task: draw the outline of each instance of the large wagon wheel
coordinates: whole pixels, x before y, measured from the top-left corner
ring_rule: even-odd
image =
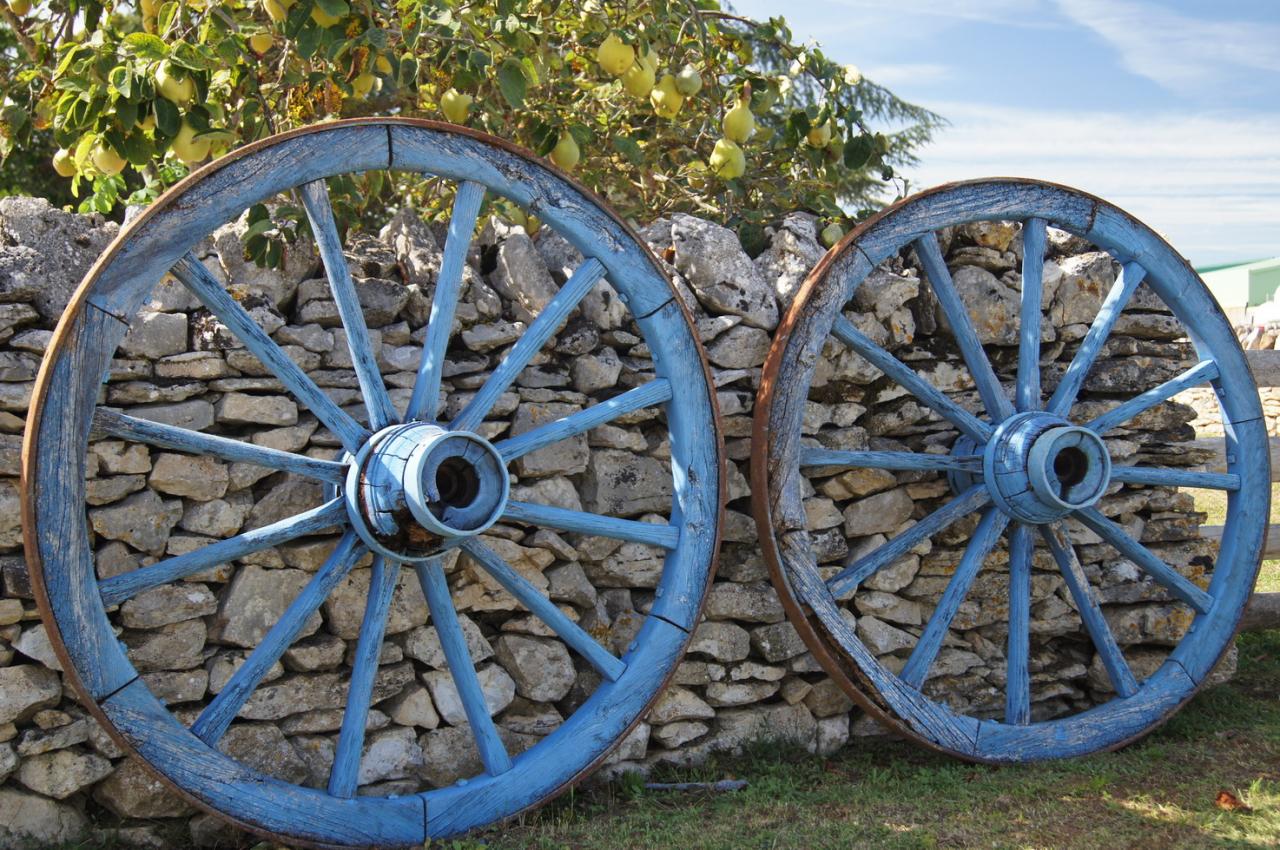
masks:
[[[1108,203],[1063,186],[1001,178],[945,186],[903,200],[861,226],[823,259],[799,291],[770,350],[755,420],[754,507],[764,552],[792,620],[823,666],[857,703],[911,739],[966,758],[999,763],[1070,756],[1121,745],[1153,729],[1194,693],[1228,647],[1255,577],[1267,525],[1270,479],[1266,431],[1256,387],[1230,324],[1191,267],[1153,231]],[[815,394],[815,369],[851,350],[879,371],[872,393],[908,394],[934,417],[933,439],[880,451],[847,451],[802,435],[809,399],[840,400]],[[823,565],[804,507],[817,486],[853,469],[890,470],[917,482],[932,476],[938,505],[879,544],[857,550],[841,563]],[[1115,695],[1092,708],[1033,719],[1030,618],[1034,558],[1044,577],[1055,567]],[[1223,490],[1228,502],[1226,525],[1210,582],[1194,566],[1177,570],[1105,514],[1103,496],[1143,486]],[[1209,384],[1216,393],[1226,430],[1227,472],[1112,463],[1103,438],[1186,388]],[[1000,351],[984,345],[974,327],[994,304],[962,300],[939,244],[959,226],[975,222],[1021,222],[1022,255],[1019,333]],[[996,610],[996,646],[1005,645],[1003,676],[988,677],[994,693],[984,710],[952,705],[943,686],[930,688],[930,675],[977,575],[1008,530],[1007,610]],[[1104,544],[1155,582],[1138,584],[1147,599],[1165,599],[1191,626],[1156,670],[1130,668],[1077,555],[1080,543]],[[1083,238],[1123,265],[1076,351],[1042,348],[1042,286],[1048,225]],[[1197,360],[1182,373],[1145,379],[1150,388],[1124,401],[1100,391],[1081,394],[1126,305],[1141,299],[1145,309],[1159,308],[1158,296],[1180,322]],[[968,541],[947,569],[934,569],[941,596],[915,627],[903,626],[896,657],[877,658],[844,605],[876,576],[945,533],[947,546]],[[955,346],[902,360],[873,340],[848,303],[869,274],[884,261],[919,263],[922,299],[930,292]],[[969,393],[942,392],[911,364],[957,350],[967,366]]]
[[[400,846],[461,832],[504,818],[548,798],[596,765],[639,719],[675,667],[697,620],[717,549],[722,477],[714,392],[695,331],[672,287],[643,244],[591,194],[531,155],[491,137],[425,121],[369,119],[335,122],[266,139],[212,164],[176,186],[121,232],[78,290],[59,326],[37,382],[26,438],[24,514],[28,557],[49,634],[82,699],[145,763],[194,801],[252,830],[317,845]],[[330,430],[345,450],[338,459],[320,459],[151,422],[95,407],[113,353],[153,286],[170,270]],[[327,482],[329,500],[302,514],[106,580],[97,579],[85,511],[85,454],[91,431],[151,445],[279,470]],[[228,682],[187,729],[147,688],[112,629],[107,610],[138,594],[295,538],[336,527],[344,531],[332,554]],[[375,361],[330,207],[325,178],[374,169],[410,171],[456,181],[458,186],[418,374],[406,417],[394,409]],[[300,192],[347,335],[369,426],[330,400],[188,251],[203,237],[247,208],[293,187]],[[482,774],[414,796],[357,796],[357,769],[387,615],[401,565],[415,570],[485,769]],[[267,672],[354,564],[373,553],[369,592],[327,791],[293,785],[261,774],[221,753],[216,745]],[[437,399],[468,247],[485,193],[502,196],[535,214],[582,253],[584,259],[453,421],[438,419]],[[445,580],[441,559],[457,546],[597,672],[602,682],[556,730],[519,755],[509,755],[490,716]],[[652,350],[655,375],[650,382],[517,436],[491,442],[476,434],[495,402],[605,275]],[[476,535],[499,521],[645,543],[667,551],[652,606],[628,651],[619,657],[606,650]],[[515,458],[648,407],[666,418],[674,492],[667,524],[655,524],[510,500],[507,466]]]

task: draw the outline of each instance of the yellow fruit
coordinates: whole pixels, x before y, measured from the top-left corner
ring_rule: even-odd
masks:
[[[176,69],[167,62],[161,62],[157,67],[154,78],[159,94],[169,100],[180,105],[186,105],[194,98],[196,91],[195,83],[192,79]]]
[[[833,133],[833,123],[829,120],[819,126],[812,127],[807,134],[806,139],[809,145],[816,148],[824,148],[830,143]]]
[[[259,56],[263,55],[270,50],[273,45],[274,41],[273,37],[268,33],[258,33],[249,37],[249,46]]]
[[[327,28],[339,23],[342,19],[338,16],[332,15],[326,12],[318,6],[312,8],[310,15],[311,19],[320,26]]]
[[[139,9],[144,17],[156,17],[161,4],[159,0],[141,0],[139,4]]]
[[[96,170],[102,174],[108,176],[116,175],[122,171],[126,163],[125,159],[118,154],[106,141],[98,141],[91,151],[91,160]]]
[[[844,230],[838,223],[833,221],[826,226],[821,232],[820,237],[824,245],[829,248],[833,246],[841,240],[845,234]]]
[[[619,78],[629,70],[635,61],[635,49],[624,42],[615,34],[611,33],[598,48],[596,56],[598,64],[606,73]]]
[[[389,75],[393,72],[393,67],[388,57],[383,54],[379,54],[376,58],[374,63],[376,71],[380,74]]]
[[[725,113],[722,123],[722,127],[725,137],[734,142],[745,142],[753,132],[755,126],[754,117],[749,108],[749,89],[744,88],[744,92],[735,105]]]
[[[155,127],[155,118],[153,112],[148,111],[147,113],[138,119],[137,126],[145,132],[149,133],[153,131]]]
[[[622,78],[624,89],[634,97],[641,98],[648,96],[655,84],[656,70],[643,58],[634,63]]]
[[[558,141],[549,156],[557,166],[566,171],[572,170],[580,160],[580,150],[576,141],[570,133],[564,131],[560,136]]]
[[[473,99],[470,95],[459,92],[455,89],[451,88],[441,96],[440,102],[441,108],[446,118],[452,123],[461,124],[466,122]]]
[[[70,151],[66,149],[59,149],[54,155],[52,161],[53,166],[57,174],[64,177],[69,177],[73,176],[78,172],[72,155]]]
[[[378,82],[378,78],[373,74],[366,72],[354,78],[351,82],[354,97],[363,98],[368,96]]]
[[[8,5],[13,14],[19,17],[24,17],[30,12],[32,4],[29,0],[9,0]]]
[[[261,4],[264,11],[273,22],[282,23],[287,21],[288,5],[280,0],[262,0]]]
[[[206,138],[202,139],[196,137],[196,132],[192,126],[184,121],[178,133],[172,141],[172,149],[181,161],[188,165],[194,165],[202,161],[208,156],[211,144],[210,140]]]
[[[688,97],[696,95],[700,90],[703,84],[701,76],[697,69],[690,64],[686,64],[676,77],[676,87],[681,95]]]
[[[670,119],[675,118],[683,104],[684,98],[678,89],[678,80],[670,73],[664,75],[650,95],[650,99],[656,114],[663,118]]]
[[[745,172],[745,157],[744,153],[737,143],[727,138],[721,138],[716,143],[709,161],[710,168],[719,176],[724,179],[732,179],[742,176]]]

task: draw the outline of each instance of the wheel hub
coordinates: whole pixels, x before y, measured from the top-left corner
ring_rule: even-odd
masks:
[[[348,473],[345,489],[348,513],[356,531],[369,547],[380,554],[403,562],[418,562],[434,556],[459,539],[480,534],[501,517],[509,495],[509,479],[504,460],[490,442],[471,432],[447,431],[434,424],[416,422],[392,426],[378,433],[361,449]]]
[[[983,450],[983,479],[996,505],[1019,521],[1039,524],[1057,520],[1074,511],[1093,506],[1103,496],[1110,481],[1111,463],[1105,444],[1095,432],[1072,424],[1059,416],[1042,412],[1016,414],[1001,424]]]

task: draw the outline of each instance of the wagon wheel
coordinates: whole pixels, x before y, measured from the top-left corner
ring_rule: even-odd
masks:
[[[331,123],[270,138],[213,163],[173,188],[120,233],[80,287],[59,326],[37,383],[25,446],[24,517],[28,558],[49,633],[83,701],[150,767],[195,802],[255,831],[320,846],[400,846],[452,835],[507,817],[548,798],[588,771],[632,728],[674,669],[697,619],[718,545],[721,469],[713,389],[693,326],[669,282],[641,242],[592,195],[533,156],[491,137],[425,121],[366,119]],[[170,270],[331,431],[343,452],[332,460],[288,453],[233,439],[151,422],[96,407],[98,392],[128,324],[156,283]],[[298,515],[105,580],[97,579],[85,511],[86,447],[91,431],[150,445],[283,471],[325,482],[328,501]],[[327,560],[226,684],[187,727],[149,690],[112,630],[107,610],[141,593],[310,533],[336,528],[343,534]],[[339,174],[387,168],[455,180],[458,186],[418,373],[406,416],[395,409],[379,372],[330,208],[325,179]],[[327,397],[188,251],[203,237],[250,206],[295,187],[303,200],[350,347],[368,424]],[[357,796],[357,771],[388,610],[401,568],[415,570],[484,767],[478,776],[414,795]],[[272,779],[223,754],[216,746],[266,673],[353,565],[372,554],[371,580],[328,787],[324,791]],[[451,422],[437,415],[442,371],[473,228],[486,193],[504,197],[538,216],[586,258]],[[550,734],[522,753],[509,754],[490,716],[441,567],[457,546],[599,674],[601,684]],[[490,442],[477,433],[497,399],[606,275],[653,352],[654,378],[593,406],[522,434]],[[615,656],[572,620],[477,536],[497,521],[644,543],[666,551],[651,608],[627,652]],[[666,422],[673,486],[668,523],[656,524],[511,500],[506,466],[516,458],[648,407]]]
[[[792,620],[828,673],[866,710],[913,740],[968,759],[1005,762],[1072,756],[1121,745],[1153,729],[1196,691],[1229,645],[1256,573],[1267,523],[1270,485],[1267,435],[1256,388],[1229,321],[1189,265],[1149,228],[1099,199],[1053,184],[1002,178],[949,185],[905,199],[863,224],[822,260],[799,291],[772,346],[755,415],[754,508],[764,552]],[[819,365],[851,354],[863,369],[872,364],[873,393],[910,397],[933,427],[933,439],[854,451],[802,435]],[[920,264],[920,299],[931,291],[937,314],[952,329],[944,355],[966,364],[969,384],[943,392],[912,365],[928,353],[901,359],[869,336],[878,330],[846,310],[858,287],[884,261]],[[806,520],[805,501],[835,476],[857,469],[896,471],[900,481],[934,481],[937,500],[876,545],[874,540],[836,563],[821,564],[818,531]],[[1226,494],[1228,519],[1209,582],[1192,567],[1174,568],[1106,514],[1104,494],[1135,493],[1140,486],[1212,489]],[[1213,473],[1166,465],[1112,463],[1104,438],[1184,389],[1211,385],[1224,414],[1227,472]],[[1033,571],[1052,580],[1079,615],[1074,627],[1093,646],[1095,670],[1108,678],[1114,698],[1034,717],[1030,620]],[[983,343],[975,328],[993,302],[963,301],[939,245],[958,226],[975,222],[1021,222],[1021,296],[1010,296],[1019,332],[1000,349]],[[1190,627],[1154,671],[1130,666],[1077,555],[1084,541],[1131,562],[1149,581],[1134,586],[1183,614]],[[1140,298],[1149,310],[1156,296],[1173,312],[1195,353],[1184,372],[1148,379],[1148,390],[1121,401],[1103,392],[1081,393],[1125,307]],[[1122,264],[1120,272],[1074,350],[1040,345],[1047,226],[1087,240]],[[995,550],[1008,554],[1008,573],[990,577],[1008,593],[1007,609],[995,612],[991,644],[1004,651],[1003,667],[990,674],[991,698],[962,704],[930,677],[978,573]],[[896,657],[888,655],[845,606],[887,569],[949,534],[946,567],[932,571],[940,594],[914,627],[900,628]]]

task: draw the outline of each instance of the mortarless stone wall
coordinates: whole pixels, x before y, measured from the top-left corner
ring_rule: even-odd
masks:
[[[612,758],[608,773],[700,758],[762,737],[783,737],[825,753],[874,730],[808,655],[770,586],[749,513],[750,416],[772,330],[806,271],[822,256],[812,216],[794,213],[773,230],[767,251],[750,259],[730,231],[686,215],[655,222],[642,231],[693,312],[715,374],[730,462],[722,558],[693,644],[666,694]],[[195,812],[123,755],[66,690],[31,597],[21,547],[18,490],[20,440],[33,379],[62,305],[117,226],[52,209],[40,199],[0,199],[0,847],[28,837],[51,842],[106,829],[128,844],[181,833],[204,845],[233,836],[218,820]],[[338,444],[185,289],[164,282],[121,347],[101,402],[136,416],[234,436],[284,450],[332,457]],[[87,519],[96,537],[99,576],[116,575],[319,504],[319,485],[286,474],[99,439],[90,446]],[[113,615],[134,663],[151,688],[188,721],[214,695],[324,558],[333,538],[290,543],[137,597]],[[421,594],[406,572],[394,601],[360,777],[367,793],[408,792],[475,773],[480,766]],[[340,586],[248,705],[222,744],[233,756],[286,780],[323,786],[339,728],[345,680],[369,582],[367,561]],[[475,566],[461,558],[448,572],[491,710],[510,749],[517,752],[551,730],[590,693],[594,675]],[[580,259],[561,239],[490,221],[473,246],[445,379],[445,411],[455,414]],[[485,536],[489,544],[611,649],[623,652],[642,621],[662,560],[652,546],[500,525]],[[610,289],[601,285],[499,403],[483,430],[489,436],[518,433],[649,380],[653,361]],[[671,490],[662,420],[650,410],[519,459],[513,498],[637,518],[666,513]],[[293,359],[338,401],[362,416],[344,335],[312,247],[291,247],[283,270],[262,270],[244,260],[241,223],[217,230],[196,252]],[[348,256],[381,365],[396,405],[407,404],[440,257],[441,231],[402,211],[378,234],[349,239]],[[833,341],[805,422],[806,435],[829,448],[945,448],[956,432]],[[940,476],[863,470],[817,480],[807,504],[824,564],[835,565],[887,538],[940,503],[948,490]],[[977,397],[918,272],[904,256],[874,274],[852,303],[849,317],[969,407]],[[876,576],[849,606],[863,640],[891,666],[902,664],[956,562],[969,526],[959,526]],[[1033,685],[1037,717],[1077,710],[1110,693],[1061,579],[1041,551],[1034,580]],[[1006,578],[1001,548],[963,606],[928,687],[976,713],[993,715],[1002,706]],[[949,264],[1004,377],[1014,372],[1020,234],[1014,225],[991,224],[943,234]],[[1188,613],[1077,525],[1082,559],[1139,677],[1154,668],[1188,623]],[[1144,286],[1121,322],[1083,396],[1081,412],[1098,411],[1185,368],[1189,354],[1170,315]],[[1112,260],[1065,234],[1053,233],[1045,287],[1047,390],[1069,359],[1117,272]],[[1129,488],[1106,500],[1104,510],[1186,574],[1201,577],[1212,555],[1189,496],[1160,488]],[[1192,409],[1167,403],[1115,433],[1107,442],[1117,461],[1197,462],[1173,443],[1191,438]]]

